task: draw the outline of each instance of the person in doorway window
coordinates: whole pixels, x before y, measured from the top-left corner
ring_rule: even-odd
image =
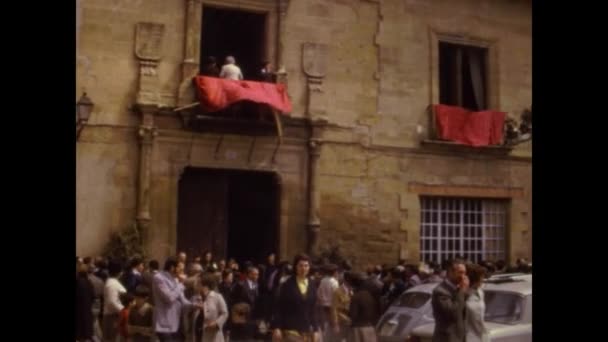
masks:
[[[219,77],[220,73],[220,71],[215,58],[214,56],[211,56],[207,57],[203,66],[201,70],[201,75],[205,76],[214,77]]]
[[[268,61],[264,61],[261,66],[261,69],[259,70],[258,79],[261,82],[274,83],[274,75],[272,71],[272,64]]]
[[[226,63],[222,68],[220,73],[220,77],[225,79],[238,80],[243,80],[243,75],[240,68],[236,65],[235,57],[231,56],[227,56],[225,61]]]

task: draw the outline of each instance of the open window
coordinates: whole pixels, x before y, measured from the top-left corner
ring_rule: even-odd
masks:
[[[488,49],[486,48],[442,42],[439,42],[439,99],[441,104],[458,106],[474,111],[484,110],[488,109],[487,64]]]
[[[211,56],[215,57],[219,68],[223,65],[226,57],[230,55],[235,57],[236,63],[241,69],[245,80],[255,80],[260,70],[263,61],[268,60],[267,51],[267,29],[268,13],[234,9],[214,7],[205,5],[202,12],[201,43],[200,64],[202,69],[207,58]]]

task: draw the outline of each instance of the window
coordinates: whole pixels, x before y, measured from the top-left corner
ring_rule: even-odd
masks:
[[[266,39],[267,13],[263,12],[246,11],[234,9],[219,8],[204,6],[202,19],[200,64],[201,68],[205,66],[207,58],[212,56],[216,58],[217,64],[220,68],[224,63],[225,58],[230,55],[234,56],[237,64],[241,69],[245,80],[255,79],[263,61],[267,58]]]
[[[470,110],[484,110],[488,108],[487,73],[487,61],[488,49],[474,46],[462,45],[444,42],[439,42],[439,99],[441,104],[451,105],[463,107]]]
[[[440,263],[447,259],[451,259],[459,257],[475,262],[486,260],[505,260],[506,212],[506,200],[491,200],[468,198],[455,198],[422,196],[421,201],[421,259],[425,262],[433,261]]]
[[[522,316],[524,304],[524,298],[516,294],[512,293],[493,291],[486,291],[484,296],[486,307],[485,315],[484,319],[487,321],[502,324],[512,324],[516,323],[522,319]]]
[[[419,308],[426,304],[431,298],[431,294],[427,293],[419,292],[407,292],[402,294],[397,302],[397,306],[402,307],[415,308]]]

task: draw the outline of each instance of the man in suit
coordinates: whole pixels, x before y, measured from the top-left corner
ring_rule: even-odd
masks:
[[[308,277],[311,262],[309,257],[303,253],[295,257],[294,262],[295,275],[288,278],[280,287],[276,310],[272,324],[274,341],[300,342],[309,341],[319,341],[319,324],[315,308],[317,300],[316,292],[313,287],[312,280]]]
[[[185,264],[170,256],[165,263],[164,270],[156,274],[153,278],[153,293],[155,305],[154,308],[154,328],[160,342],[170,342],[182,340],[178,333],[180,322],[180,318],[183,307],[190,308],[195,307],[203,309],[201,304],[193,304],[184,297],[184,285],[177,281],[178,277],[182,272]]]
[[[136,257],[131,260],[130,265],[130,269],[125,275],[123,284],[127,290],[128,293],[134,294],[137,286],[142,284],[142,273],[144,270],[144,263],[142,259]]]
[[[154,275],[159,272],[159,262],[156,260],[150,260],[148,264],[148,270],[145,271],[142,275],[142,285],[144,285],[150,289],[152,288],[152,283]]]
[[[432,302],[433,314],[435,321],[435,328],[432,342],[465,342],[466,335],[465,322],[466,299],[465,297],[469,287],[469,281],[466,275],[466,267],[464,261],[455,259],[447,269],[446,279],[433,290],[432,297]]]
[[[229,327],[232,330],[238,330],[239,339],[250,340],[255,338],[257,327],[256,321],[262,318],[259,305],[260,293],[258,280],[259,278],[259,271],[256,267],[248,266],[246,273],[246,278],[235,285],[232,293],[231,304],[248,311],[248,315],[242,317],[246,317],[246,321],[238,324],[230,324]],[[242,328],[247,326],[247,329]]]
[[[388,282],[384,286],[382,293],[382,301],[383,303],[382,307],[382,311],[386,310],[406,289],[406,285],[402,279],[402,274],[400,267],[394,267],[390,272],[388,276]]]
[[[376,335],[374,327],[380,316],[377,303],[365,285],[365,275],[354,272],[350,278],[350,284],[353,290],[353,294],[350,301],[349,314],[352,329],[348,341],[359,342],[376,342]]]
[[[241,303],[243,302],[249,304],[253,313],[256,313],[256,307],[258,302],[259,294],[259,286],[258,282],[259,276],[259,270],[255,267],[252,266],[247,269],[247,275],[245,280],[237,284],[234,290],[233,303]]]

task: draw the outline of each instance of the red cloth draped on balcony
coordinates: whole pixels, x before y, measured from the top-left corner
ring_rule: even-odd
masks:
[[[212,77],[198,76],[195,79],[200,102],[204,110],[211,112],[219,111],[239,101],[246,100],[258,103],[266,104],[284,114],[288,115],[292,110],[292,105],[289,99],[286,88],[284,84],[279,84],[249,81],[242,81],[230,80]]]
[[[496,145],[502,143],[503,135],[503,129],[506,113],[495,111],[486,111],[472,112],[466,109],[460,107],[444,105],[435,105],[434,110],[436,117],[436,122],[439,138],[477,147],[481,146]]]

